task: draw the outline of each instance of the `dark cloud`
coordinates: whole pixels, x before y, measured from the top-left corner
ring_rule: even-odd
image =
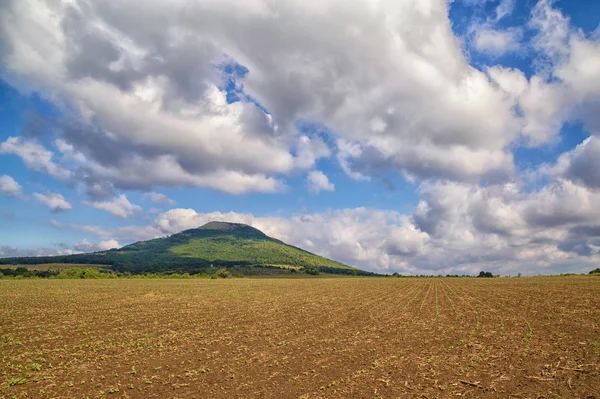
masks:
[[[570,164],[565,172],[565,177],[578,181],[580,181],[588,186],[596,189],[600,188],[600,138],[594,137],[590,137],[574,151],[570,160]]]
[[[580,256],[586,257],[590,257],[594,254],[600,253],[600,239],[590,240],[573,239],[571,240],[563,241],[558,244],[559,249],[565,252],[571,252],[575,253]]]
[[[569,230],[570,234],[571,235],[577,237],[600,237],[600,225],[596,225],[592,226],[577,226]]]

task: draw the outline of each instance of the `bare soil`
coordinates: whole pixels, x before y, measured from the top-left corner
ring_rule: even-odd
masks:
[[[98,398],[119,397],[142,398],[582,398],[600,398],[600,277],[538,277],[501,279],[390,278],[179,280],[0,280],[0,398]]]

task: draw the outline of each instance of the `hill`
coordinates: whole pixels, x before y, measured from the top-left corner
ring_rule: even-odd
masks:
[[[372,274],[320,256],[287,244],[279,240],[269,237],[259,230],[244,224],[220,222],[210,222],[200,227],[183,231],[167,237],[133,243],[118,249],[93,253],[62,256],[43,257],[10,258],[0,259],[0,264],[18,264],[23,265],[55,263],[104,265],[117,272],[145,273],[168,272],[187,272],[191,273],[206,272],[213,268],[225,267],[241,274],[275,274],[319,271],[320,273],[370,275]]]

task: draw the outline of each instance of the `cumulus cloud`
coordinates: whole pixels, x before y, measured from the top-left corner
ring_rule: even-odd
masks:
[[[288,218],[276,217],[257,217],[253,215],[232,212],[224,213],[217,212],[207,213],[198,213],[192,209],[172,209],[158,216],[153,225],[161,234],[172,234],[185,229],[194,228],[213,220],[250,224],[270,236],[304,248],[308,240],[311,251],[340,261],[374,270],[383,271],[393,269],[397,271],[408,264],[402,260],[398,259],[393,255],[409,256],[418,254],[424,248],[427,237],[425,233],[418,231],[407,217],[396,212],[362,208],[355,209],[331,210],[323,213],[299,215]]]
[[[84,204],[98,209],[106,211],[120,218],[126,218],[134,216],[138,212],[139,212],[143,209],[138,205],[130,203],[125,194],[121,194],[119,197],[115,197],[111,200],[107,201],[96,201],[98,202],[83,201]]]
[[[57,212],[64,211],[72,209],[71,203],[65,199],[62,195],[57,193],[52,193],[42,194],[37,192],[33,194],[34,200],[49,207],[52,211]]]
[[[183,2],[169,6],[132,0],[114,5],[101,2],[75,3],[34,0],[9,2],[0,16],[3,27],[0,36],[7,51],[2,59],[8,73],[27,80],[36,89],[49,94],[77,123],[76,128],[62,127],[57,134],[95,166],[86,169],[91,181],[108,180],[123,189],[182,185],[210,187],[232,193],[252,191],[273,192],[285,187],[280,178],[298,169],[310,169],[317,158],[329,156],[332,142],[298,132],[302,121],[322,123],[334,139],[344,139],[358,150],[343,156],[348,172],[371,175],[389,167],[423,178],[452,170],[448,178],[476,180],[500,169],[503,175],[510,174],[512,159],[506,148],[518,135],[519,124],[511,102],[483,73],[469,65],[452,30],[446,0],[430,0],[418,3],[406,1],[308,3],[296,0],[268,4],[263,2]],[[222,81],[232,82],[240,102],[227,103]],[[434,162],[444,153],[444,162]]]
[[[555,165],[543,167],[542,171],[549,174],[554,177],[563,177],[583,184],[594,189],[600,189],[600,138],[596,136],[589,137],[574,149],[561,155]]]
[[[308,173],[306,181],[307,181],[308,190],[313,193],[318,193],[322,191],[334,191],[334,184],[330,182],[327,176],[323,172],[315,170]]]
[[[558,117],[549,118],[553,126],[552,131],[556,131],[557,124],[573,118],[582,119],[592,134],[600,133],[600,118],[596,111],[600,105],[600,46],[600,37],[597,33],[587,36],[582,31],[571,26],[569,19],[563,15],[559,9],[553,8],[553,2],[549,0],[539,0],[532,12],[532,18],[529,24],[536,33],[532,45],[534,50],[538,52],[541,58],[538,62],[538,74],[532,78],[543,101],[539,101],[539,106],[546,109],[546,115],[553,111]],[[550,108],[545,104],[550,102]]]
[[[592,106],[597,104],[598,74],[592,67],[598,56],[598,42],[571,28],[568,20],[546,0],[536,4],[529,27],[535,31],[534,48],[550,60],[549,68],[560,80],[555,82],[540,74],[526,80],[518,70],[499,78],[497,69],[489,73],[471,67],[451,27],[446,0],[353,2],[308,3],[298,0],[290,0],[269,4],[262,1],[244,3],[182,1],[170,7],[131,0],[114,5],[101,2],[74,3],[33,0],[9,2],[1,15],[0,39],[7,50],[3,58],[7,73],[28,81],[67,111],[70,122],[56,129],[63,146],[76,152],[91,193],[98,192],[100,182],[110,182],[120,189],[151,189],[156,186],[180,186],[209,187],[235,194],[251,191],[276,192],[286,188],[281,176],[313,167],[315,160],[339,150],[336,157],[352,177],[374,176],[390,169],[421,179],[440,176],[459,181],[488,180],[490,175],[505,179],[514,174],[510,145],[524,136],[530,145],[539,145],[553,139],[575,105],[586,104],[579,111],[596,122]],[[492,18],[474,30],[475,48],[498,55],[516,49],[521,38],[520,28],[498,29],[493,25],[512,12],[514,1],[502,0]],[[306,125],[325,126],[326,141]],[[229,103],[224,81],[240,101]]]
[[[158,231],[154,234],[171,234],[185,229],[197,227],[211,220],[218,220],[251,224],[271,236],[334,259],[372,271],[418,274],[476,273],[483,268],[504,274],[552,272],[568,267],[570,271],[583,271],[599,258],[594,252],[583,258],[576,253],[567,251],[565,245],[573,235],[572,230],[580,226],[600,226],[600,213],[592,206],[597,195],[564,181],[540,191],[531,198],[513,184],[484,188],[471,185],[447,182],[431,184],[422,188],[423,200],[411,215],[403,215],[397,212],[365,208],[334,210],[321,213],[299,215],[288,218],[274,217],[257,217],[247,214],[213,212],[205,214],[198,213],[191,209],[174,209],[159,215],[153,225]],[[579,235],[578,240],[586,244],[590,238]],[[566,212],[570,207],[578,210],[570,215]]]
[[[0,175],[0,194],[10,197],[19,198],[23,198],[22,186],[17,182],[10,176],[6,175]]]
[[[65,180],[71,178],[73,175],[71,171],[62,168],[57,165],[53,159],[55,155],[37,142],[19,137],[10,137],[0,144],[0,154],[14,154],[21,158],[28,167],[34,170],[45,173],[54,177]]]
[[[537,146],[555,141],[565,122],[571,120],[582,120],[590,132],[597,135],[600,130],[600,118],[595,110],[600,106],[600,37],[595,34],[586,36],[582,31],[572,27],[569,20],[559,9],[553,8],[553,2],[549,0],[540,0],[532,10],[532,16],[527,27],[534,36],[528,46],[530,52],[538,54],[533,63],[536,72],[528,77],[521,70],[498,66],[487,68],[488,77],[501,88],[519,111],[520,132],[525,144],[532,146]],[[508,35],[487,34],[481,36],[475,35],[475,44],[488,44],[492,47],[511,43],[510,38],[513,34],[520,35],[520,27],[502,31]]]
[[[120,248],[121,246],[118,241],[113,239],[109,240],[105,240],[95,243],[85,239],[73,245],[74,251],[87,253],[90,252],[104,251],[112,249]]]
[[[0,154],[14,154],[21,158],[26,165],[35,171],[42,172],[54,177],[65,180],[73,177],[73,173],[60,167],[53,161],[54,154],[35,141],[24,139],[20,137],[10,137],[0,144]]]

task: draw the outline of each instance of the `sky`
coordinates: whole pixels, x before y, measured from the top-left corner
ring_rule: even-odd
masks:
[[[600,0],[351,0],[198,0],[148,1],[7,0],[0,2],[0,226],[0,257],[64,254],[104,250],[171,234],[214,220],[247,223],[276,238],[327,257],[374,272],[412,274],[475,274],[484,269],[500,275],[586,273],[600,264]]]

